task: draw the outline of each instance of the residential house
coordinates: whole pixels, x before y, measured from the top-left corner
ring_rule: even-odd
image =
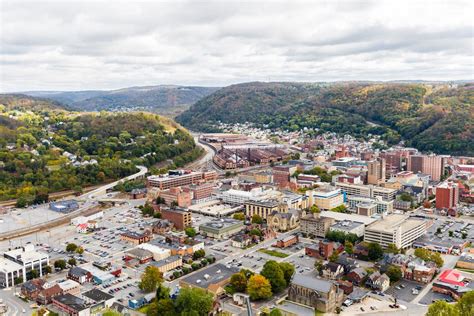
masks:
[[[86,282],[92,282],[93,278],[93,275],[88,271],[80,267],[74,267],[69,270],[69,271],[67,275],[67,278],[75,281],[81,283],[79,284],[83,284]]]
[[[390,285],[390,281],[389,277],[385,274],[380,274],[380,272],[379,271],[375,271],[375,272],[368,276],[365,285],[375,290],[378,290],[382,292],[386,291],[389,287]]]
[[[344,270],[343,266],[337,263],[333,262],[328,262],[328,263],[324,265],[322,272],[323,273],[323,277],[328,278],[326,279],[336,280],[340,278],[344,275]]]
[[[362,268],[356,268],[348,273],[346,276],[349,281],[356,285],[360,285],[362,284],[364,279],[367,275],[367,272]]]

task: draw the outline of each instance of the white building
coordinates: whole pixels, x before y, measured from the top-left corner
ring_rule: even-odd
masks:
[[[158,261],[168,258],[171,254],[170,250],[165,248],[160,247],[156,245],[148,243],[144,243],[137,246],[137,248],[138,248],[150,251],[153,255],[153,260]]]
[[[219,197],[224,203],[231,204],[236,204],[240,205],[250,200],[258,199],[262,198],[266,195],[267,191],[272,191],[270,190],[264,191],[263,188],[254,188],[253,190],[247,191],[232,189],[222,192]]]
[[[390,244],[395,244],[397,248],[406,248],[411,246],[414,241],[426,233],[426,223],[424,220],[411,218],[409,216],[398,214],[392,214],[370,225],[365,228],[364,241],[377,243],[383,247],[386,247]]]
[[[4,257],[22,266],[23,266],[23,280],[26,280],[26,273],[32,270],[37,270],[41,278],[43,275],[43,267],[49,265],[49,255],[35,250],[34,245],[29,244],[24,247],[12,250],[4,253]]]
[[[17,263],[2,257],[0,257],[0,287],[4,287],[6,288],[14,285],[14,279],[18,277],[22,277],[25,275],[23,266]]]
[[[349,195],[348,197],[347,195],[347,203],[349,207],[350,208],[355,210],[359,204],[364,203],[372,203],[376,204],[377,208],[377,213],[381,214],[384,213],[391,213],[393,210],[393,206],[394,202],[393,200],[389,201],[384,200],[380,197],[373,198],[353,195]]]

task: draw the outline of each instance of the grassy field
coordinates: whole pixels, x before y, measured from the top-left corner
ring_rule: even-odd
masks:
[[[281,258],[285,258],[289,255],[278,251],[265,249],[259,249],[258,251],[269,255]]]

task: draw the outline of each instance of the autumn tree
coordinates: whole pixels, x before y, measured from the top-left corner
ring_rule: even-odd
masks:
[[[272,290],[271,285],[268,279],[267,280],[264,276],[257,274],[252,276],[251,276],[248,282],[247,288],[247,292],[252,300],[256,300],[267,299],[271,297],[272,295]]]

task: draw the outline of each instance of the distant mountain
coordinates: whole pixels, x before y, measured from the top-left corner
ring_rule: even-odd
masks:
[[[0,114],[4,111],[13,110],[25,111],[28,110],[32,111],[49,110],[68,109],[68,106],[65,105],[58,101],[46,98],[40,97],[33,97],[25,94],[13,93],[11,94],[0,94]]]
[[[225,87],[202,99],[177,117],[177,121],[186,127],[198,131],[216,131],[216,122],[235,123],[252,122],[258,125],[271,128],[282,128],[290,130],[298,130],[305,127],[318,129],[322,132],[327,131],[352,134],[357,137],[367,137],[368,134],[379,135],[391,144],[404,140],[410,146],[416,147],[421,150],[447,154],[474,155],[474,83],[447,84],[397,83],[365,83],[355,82],[333,83],[272,83],[252,82]]]
[[[202,98],[216,91],[219,88],[209,87],[162,85],[158,86],[151,86],[133,87],[108,91],[89,90],[91,91],[67,91],[63,92],[55,91],[44,91],[22,92],[24,94],[36,97],[48,98],[65,104],[76,110],[83,111],[127,111],[142,110],[154,112],[171,116],[177,115]]]

